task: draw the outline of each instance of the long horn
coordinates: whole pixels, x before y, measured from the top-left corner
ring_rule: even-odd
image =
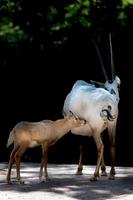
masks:
[[[110,51],[111,65],[112,79],[116,78],[115,77],[115,73],[114,62],[113,55],[112,44],[111,37],[111,33],[109,33],[109,39],[110,47]]]
[[[104,76],[106,81],[109,80],[105,69],[101,55],[99,49],[94,40],[93,39],[93,43],[96,49],[100,62]]]

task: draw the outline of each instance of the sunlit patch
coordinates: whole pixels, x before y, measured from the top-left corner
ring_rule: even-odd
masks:
[[[91,190],[95,193],[102,194],[110,194],[110,191],[108,190],[96,189]]]

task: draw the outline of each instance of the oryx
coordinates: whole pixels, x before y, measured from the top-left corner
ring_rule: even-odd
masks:
[[[105,70],[100,54],[99,50],[96,45],[97,54],[98,53],[104,74],[106,79],[105,83],[101,83],[93,81],[90,81],[90,83],[80,80],[76,81],[73,86],[71,91],[66,97],[64,102],[63,111],[65,115],[69,115],[69,109],[77,116],[88,121],[85,125],[79,128],[75,128],[70,131],[76,135],[89,136],[93,136],[95,142],[97,147],[98,155],[96,168],[93,176],[90,180],[96,180],[99,176],[99,168],[101,164],[102,173],[106,173],[103,155],[104,147],[101,136],[103,131],[107,129],[109,136],[110,143],[111,163],[111,168],[110,172],[109,179],[114,179],[115,171],[115,166],[114,168],[115,160],[115,141],[116,127],[118,115],[119,92],[120,82],[121,82],[119,77],[115,75],[113,60],[112,48],[111,39],[111,35],[109,35],[110,46],[111,60],[112,78],[110,81]],[[82,152],[81,150],[77,174],[81,174],[83,169],[82,156]],[[96,86],[98,83],[99,87]]]

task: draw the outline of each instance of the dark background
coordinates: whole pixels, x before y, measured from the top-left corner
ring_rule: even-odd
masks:
[[[0,14],[1,12],[0,31],[0,123],[0,161],[8,161],[11,148],[7,149],[6,144],[9,133],[15,124],[21,121],[38,121],[44,119],[50,119],[55,120],[62,117],[62,111],[64,100],[76,80],[81,79],[87,81],[91,79],[105,82],[96,51],[92,43],[92,39],[96,40],[99,46],[108,74],[110,74],[110,59],[108,37],[108,33],[112,32],[112,41],[116,74],[120,77],[121,81],[119,112],[119,117],[117,126],[116,143],[116,165],[133,166],[133,162],[132,155],[133,151],[132,144],[132,83],[133,49],[133,31],[132,27],[133,11],[132,4],[128,4],[124,8],[122,2],[114,1],[96,1],[92,1],[88,8],[90,12],[84,20],[88,20],[91,24],[90,28],[79,23],[80,15],[73,16],[68,20],[72,27],[60,29],[56,32],[52,31],[51,27],[59,21],[61,25],[65,19],[63,17],[65,12],[64,7],[76,1],[32,1],[34,0],[26,1],[22,1],[13,1],[12,7],[7,6],[7,1],[1,1]],[[78,163],[80,137],[69,133],[61,139],[50,149],[49,162],[56,163]],[[85,145],[85,164],[96,164],[97,153],[95,144],[92,138],[83,137]],[[13,34],[4,32],[4,36],[1,34],[3,25],[12,21],[15,26],[19,26],[29,38],[23,39],[19,38],[14,30]],[[41,155],[40,147],[32,149],[28,149],[23,159],[25,161],[31,161],[36,162],[40,161]],[[104,138],[106,163],[110,164],[108,135],[106,133]],[[58,15],[50,20],[47,14],[51,5],[59,10]],[[63,37],[67,38],[66,42],[58,46],[55,42],[62,42]],[[124,13],[123,19],[118,17],[120,13]],[[21,8],[21,10],[18,9],[18,3]],[[1,20],[6,18],[5,23]]]

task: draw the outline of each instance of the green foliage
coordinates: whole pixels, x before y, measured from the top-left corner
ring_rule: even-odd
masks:
[[[126,25],[127,17],[124,11],[122,10],[118,13],[118,17],[117,18],[121,25],[124,26]]]
[[[120,28],[127,25],[128,20],[127,9],[133,7],[133,0],[122,0],[118,2],[114,2],[102,0],[76,0],[64,2],[64,4],[57,1],[53,5],[45,3],[45,0],[41,5],[41,2],[27,1],[6,0],[2,0],[0,3],[0,41],[9,46],[17,46],[24,41],[28,42],[32,41],[33,45],[43,46],[43,49],[47,49],[46,45],[51,48],[53,43],[55,47],[60,47],[68,42],[69,38],[74,37],[73,35],[79,31],[78,35],[79,34],[85,32],[88,34],[89,31],[97,36],[101,34],[105,31],[111,29],[119,27]],[[33,3],[31,8],[31,2]]]
[[[22,10],[22,6],[21,8],[19,1],[17,2],[18,1],[8,0],[4,0],[0,2],[0,12],[4,12],[3,11],[7,13],[8,17],[9,16],[17,11],[21,11]]]
[[[20,26],[14,23],[13,17],[16,12],[21,11],[21,5],[20,7],[19,2],[15,3],[14,1],[9,0],[5,0],[4,2],[3,0],[0,6],[0,13],[2,17],[1,16],[0,23],[0,41],[5,43],[8,46],[18,46],[20,42],[21,42],[28,39],[28,36]]]
[[[49,16],[51,16],[51,30],[54,35],[57,31],[59,35],[60,33],[60,37],[58,40],[58,36],[53,43],[57,45],[63,45],[68,39],[68,32],[73,31],[71,30],[75,27],[78,29],[84,29],[87,31],[91,31],[93,28],[93,31],[100,32],[104,30],[102,29],[108,29],[106,30],[112,29],[111,31],[116,28],[116,30],[118,26],[120,28],[125,27],[128,21],[127,10],[131,8],[133,8],[133,0],[122,0],[119,2],[111,2],[99,0],[91,0],[93,1],[87,0],[74,0],[76,1],[72,1],[62,8],[63,12],[61,11],[57,8],[51,7],[49,11],[50,12]],[[64,13],[61,15],[60,17],[60,13]]]
[[[1,22],[0,23],[0,39],[5,42],[8,43],[9,46],[14,46],[18,44],[19,42],[20,41],[28,39],[28,37],[25,33],[18,25],[14,25],[13,21],[11,20],[9,19],[11,18],[3,18]]]
[[[133,6],[133,0],[121,0],[122,2],[122,7],[124,8],[128,6],[132,6],[131,5]]]
[[[128,18],[127,13],[126,13],[128,9],[132,9],[133,7],[133,0],[121,0],[121,4],[117,6],[118,12],[118,13],[117,17],[118,16],[117,18],[121,26],[126,26]]]
[[[55,17],[58,13],[58,10],[52,6],[51,6],[48,11],[47,16],[47,17],[49,21],[53,21]]]
[[[90,29],[91,25],[90,14],[90,1],[88,0],[77,0],[72,3],[70,3],[63,8],[63,12],[59,10],[57,9],[59,8],[50,7],[48,17],[52,22],[51,25],[51,30],[53,33],[56,32],[61,33],[59,39],[55,39],[54,43],[56,47],[57,46],[62,45],[68,40],[68,34],[69,30],[76,26],[77,27],[81,28]],[[62,17],[61,15],[60,17],[60,13],[63,13]]]
[[[82,27],[89,28],[91,25],[90,18],[89,20],[90,5],[90,1],[88,0],[76,0],[76,1],[64,7],[64,13],[63,20],[60,21],[62,22],[58,22],[54,24],[53,25],[51,28],[52,31],[58,31],[62,29],[64,29],[71,28],[74,24],[78,24]],[[53,10],[52,6],[51,8],[51,12]],[[57,11],[56,14],[58,13]],[[54,14],[55,16],[55,13]]]

